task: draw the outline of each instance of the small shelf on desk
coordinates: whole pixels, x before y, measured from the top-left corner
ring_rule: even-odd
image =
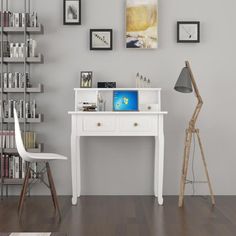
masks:
[[[70,114],[78,114],[83,115],[81,114],[88,115],[128,115],[126,114],[131,115],[150,115],[163,114],[167,114],[167,112],[165,111],[156,111],[150,112],[140,111],[134,112],[130,112],[126,111],[128,112],[111,111],[95,112],[90,112],[76,111],[67,112]]]
[[[75,91],[87,91],[85,92],[92,91],[121,91],[119,90],[124,91],[161,91],[161,88],[74,88]]]

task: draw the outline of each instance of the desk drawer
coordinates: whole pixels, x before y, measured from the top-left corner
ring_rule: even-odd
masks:
[[[102,116],[100,115],[95,117],[89,116],[87,116],[83,118],[83,131],[92,132],[110,132],[115,131],[116,127],[116,121],[115,116]]]
[[[119,131],[124,132],[151,132],[155,126],[154,125],[155,117],[149,116],[139,116],[141,117],[133,116],[126,116],[124,117],[120,117],[119,120]]]

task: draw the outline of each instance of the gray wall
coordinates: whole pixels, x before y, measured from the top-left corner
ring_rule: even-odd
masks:
[[[48,1],[32,0],[32,7],[38,11],[39,18],[45,27],[45,34],[37,37],[40,51],[45,55],[45,64],[33,67],[34,80],[42,82],[45,86],[45,93],[38,96],[38,102],[41,110],[45,115],[45,122],[36,126],[40,133],[40,138],[45,144],[45,151],[61,153],[70,157],[70,116],[66,113],[73,109],[73,88],[79,86],[79,74],[81,70],[93,70],[95,81],[116,81],[120,87],[130,87],[135,85],[134,77],[138,71],[151,78],[154,86],[163,88],[163,110],[170,111],[165,120],[165,161],[164,194],[178,194],[184,139],[184,130],[194,108],[195,100],[193,94],[186,95],[175,92],[173,86],[186,59],[190,60],[198,84],[204,101],[204,106],[198,123],[201,133],[214,190],[216,194],[236,194],[236,188],[232,187],[236,176],[235,168],[236,164],[235,151],[235,125],[236,113],[233,105],[236,100],[235,89],[236,83],[234,78],[236,74],[235,57],[236,28],[233,24],[236,20],[236,0],[177,0],[159,0],[159,49],[150,51],[128,50],[124,48],[124,20],[125,0],[83,0],[82,19],[82,26],[62,26],[62,0],[52,0]],[[152,138],[107,138],[89,138],[83,139],[82,162],[82,194],[153,194],[153,151],[154,143]],[[201,20],[201,44],[176,44],[176,20]],[[89,51],[89,28],[114,28],[114,50],[109,52]],[[53,168],[58,194],[71,194],[70,158],[68,162],[53,163]],[[199,159],[199,151],[196,150],[194,166],[196,178],[203,179],[202,165]],[[208,193],[205,185],[196,186],[196,194]],[[34,191],[38,194],[48,193],[38,185]],[[188,194],[192,191],[188,186]]]

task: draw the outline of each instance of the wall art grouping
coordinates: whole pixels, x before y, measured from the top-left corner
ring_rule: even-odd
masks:
[[[126,5],[126,47],[129,48],[154,49],[158,47],[158,11],[157,0],[127,0]]]

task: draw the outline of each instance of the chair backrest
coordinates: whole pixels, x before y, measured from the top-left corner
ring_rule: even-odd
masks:
[[[17,150],[22,159],[26,160],[27,161],[31,161],[29,160],[28,160],[28,156],[24,146],[23,141],[21,136],[21,132],[18,118],[17,113],[15,107],[14,110],[14,116],[15,132],[15,141]]]

